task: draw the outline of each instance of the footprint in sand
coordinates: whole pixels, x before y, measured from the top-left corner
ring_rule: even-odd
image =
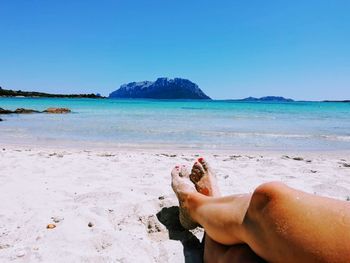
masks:
[[[148,234],[151,239],[161,240],[165,240],[167,239],[166,228],[160,223],[155,215],[152,215],[148,216],[141,216],[140,215],[139,220],[146,228],[146,230]]]

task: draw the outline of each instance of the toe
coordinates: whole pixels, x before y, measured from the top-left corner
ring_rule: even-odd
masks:
[[[198,170],[199,170],[200,173],[203,174],[205,173],[205,171],[202,164],[201,163],[197,161],[198,162],[195,162],[194,166],[193,164],[193,169]]]
[[[186,165],[182,165],[179,169],[180,169],[180,175],[179,173],[180,177],[190,178],[189,177],[189,172]]]
[[[207,162],[203,157],[199,157],[201,158],[198,158],[198,161],[202,166],[205,171],[208,171],[209,169],[209,167]]]
[[[171,172],[171,174],[173,178],[179,176],[180,174],[180,166],[176,165],[178,166],[175,166]]]

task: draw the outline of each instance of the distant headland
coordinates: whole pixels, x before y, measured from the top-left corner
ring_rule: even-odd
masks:
[[[105,98],[98,94],[51,94],[47,93],[30,91],[31,92],[18,90],[3,89],[0,86],[0,97],[39,97],[58,98]]]
[[[242,99],[237,99],[232,101],[237,101],[254,102],[294,102],[294,100],[289,98],[285,98],[281,96],[265,96],[263,97],[257,98],[253,97],[249,97]]]
[[[189,80],[180,78],[171,79],[167,78],[159,78],[155,81],[151,81],[133,82],[126,84],[121,85],[119,89],[109,94],[109,98],[137,98],[160,99],[202,99],[211,100],[211,98],[204,93],[197,85]]]
[[[326,100],[322,102],[328,102],[329,103],[333,102],[342,103],[350,103],[350,100]]]

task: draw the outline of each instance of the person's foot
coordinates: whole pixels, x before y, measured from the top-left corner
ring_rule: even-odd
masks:
[[[208,164],[204,159],[205,158],[198,158],[198,159],[195,163],[192,168],[191,174],[189,175],[190,179],[194,184],[198,192],[204,195],[210,196],[217,197],[221,195],[218,187],[217,182],[215,175]]]
[[[171,173],[172,179],[172,187],[179,201],[179,217],[181,225],[186,229],[195,229],[198,225],[190,216],[188,211],[186,207],[186,199],[188,195],[196,191],[195,187],[191,182],[189,178],[189,173],[186,166],[175,166]]]

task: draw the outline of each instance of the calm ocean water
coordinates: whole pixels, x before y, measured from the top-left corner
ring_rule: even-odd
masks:
[[[22,115],[3,115],[4,122],[0,122],[0,143],[33,144],[77,144],[82,145],[92,143],[109,146],[114,145],[153,145],[158,148],[168,144],[175,147],[183,147],[209,149],[289,150],[350,150],[350,103],[340,103],[303,102],[287,103],[258,103],[215,101],[166,101],[144,100],[117,100],[27,98],[0,98],[0,107],[13,110],[20,107],[41,110],[50,107],[69,107],[74,113],[65,115],[34,114]]]

